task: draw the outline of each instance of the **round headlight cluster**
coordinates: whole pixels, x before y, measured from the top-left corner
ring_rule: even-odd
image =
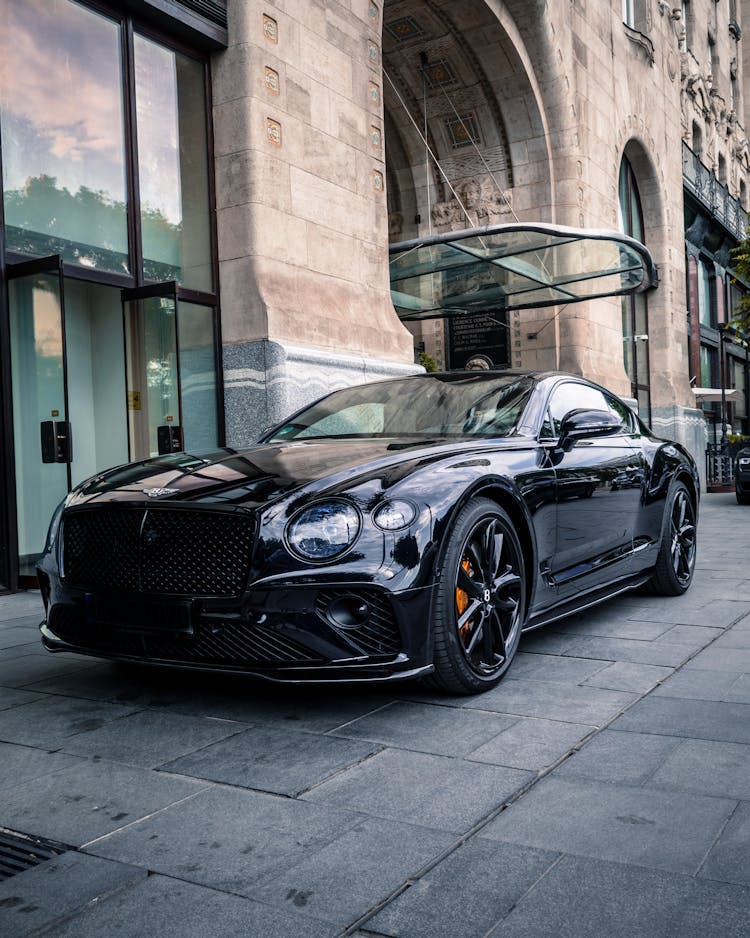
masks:
[[[393,499],[383,503],[373,514],[373,520],[376,525],[383,530],[390,531],[399,530],[410,525],[416,516],[416,509],[410,502],[399,499]]]
[[[289,524],[286,535],[288,545],[297,555],[306,560],[323,561],[336,557],[346,551],[355,541],[360,529],[360,515],[350,503],[329,501],[315,504],[301,511]]]

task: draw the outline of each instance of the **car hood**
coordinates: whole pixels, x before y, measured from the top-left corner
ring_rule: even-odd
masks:
[[[69,496],[68,506],[109,502],[197,502],[258,508],[303,489],[334,493],[373,477],[380,477],[385,488],[434,462],[450,458],[460,461],[479,451],[514,448],[519,446],[521,440],[465,441],[400,437],[380,439],[313,440],[260,444],[244,450],[226,449],[209,453],[181,453],[154,458],[118,467],[98,475],[84,483]]]

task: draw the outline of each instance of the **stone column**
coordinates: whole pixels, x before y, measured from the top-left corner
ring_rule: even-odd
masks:
[[[380,64],[380,14],[377,6],[366,2],[229,0],[229,47],[213,59],[213,87],[217,213],[228,443],[236,445],[251,441],[259,431],[325,391],[380,375],[414,372],[412,338],[398,320],[390,300],[387,257],[387,223]]]

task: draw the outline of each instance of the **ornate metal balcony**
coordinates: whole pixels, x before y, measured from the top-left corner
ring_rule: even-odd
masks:
[[[727,186],[720,183],[713,171],[704,166],[698,155],[683,142],[682,147],[682,159],[683,181],[685,188],[695,196],[727,230],[739,240],[746,238],[747,214],[741,203],[729,193]]]

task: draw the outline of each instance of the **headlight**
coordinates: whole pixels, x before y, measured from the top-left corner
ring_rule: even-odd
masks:
[[[376,525],[383,530],[392,531],[404,528],[411,524],[417,513],[416,508],[409,502],[399,499],[386,501],[376,509],[373,515],[373,520]]]
[[[306,560],[325,561],[345,552],[356,540],[360,527],[360,517],[356,509],[349,503],[332,501],[315,504],[301,511],[288,525],[286,535],[288,545],[294,553]]]
[[[738,459],[738,464],[740,469],[745,470],[750,469],[750,458],[743,458]]]

